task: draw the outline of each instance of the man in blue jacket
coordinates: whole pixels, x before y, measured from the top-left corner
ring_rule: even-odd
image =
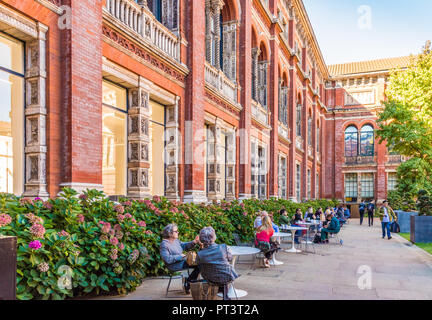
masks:
[[[339,233],[340,229],[340,224],[338,219],[331,214],[330,214],[325,218],[328,220],[332,219],[331,220],[329,225],[327,228],[323,228],[321,231],[321,242],[326,243],[330,242],[329,241],[328,238],[328,234],[331,233],[331,234],[335,234]]]

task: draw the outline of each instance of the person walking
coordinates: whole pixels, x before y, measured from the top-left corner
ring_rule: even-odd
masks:
[[[381,221],[382,227],[382,238],[384,239],[387,231],[387,234],[388,240],[392,239],[390,230],[390,226],[393,221],[397,221],[397,219],[396,215],[391,207],[389,206],[387,201],[385,199],[382,206],[379,210],[379,216]]]
[[[360,225],[362,225],[365,212],[365,206],[366,208],[364,201],[362,201],[359,206],[360,220]]]
[[[374,213],[375,207],[373,203],[371,202],[367,205],[368,219],[369,227],[373,226],[374,218]]]

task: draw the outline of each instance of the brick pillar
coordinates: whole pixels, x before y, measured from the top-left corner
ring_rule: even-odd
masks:
[[[296,149],[296,98],[297,100],[295,87],[296,88],[294,79],[296,79],[296,74],[294,69],[289,71],[289,79],[291,79],[289,86],[289,93],[290,91],[288,102],[288,127],[291,129],[289,139],[290,137],[291,143],[289,149],[287,172],[288,178],[288,183],[287,187],[288,197],[290,200],[295,201],[296,199],[295,187],[296,167],[295,161]]]
[[[303,157],[301,169],[302,180],[301,189],[301,200],[307,198],[307,179],[308,157],[308,110],[307,95],[308,97],[307,83],[302,84],[307,88],[303,90],[303,95],[302,118],[302,134],[303,142],[302,146],[303,150]]]
[[[272,40],[270,44],[271,49],[270,66],[269,97],[269,111],[271,112],[270,119],[270,125],[272,129],[270,133],[269,177],[269,197],[278,197],[278,189],[279,181],[278,177],[279,147],[278,133],[279,105],[279,80],[278,63],[279,59],[278,54],[278,45],[276,40]]]
[[[243,108],[240,118],[240,131],[238,141],[239,148],[238,149],[239,179],[239,198],[251,198],[251,182],[250,141],[251,113],[251,96],[252,90],[251,86],[252,64],[252,49],[251,44],[252,38],[251,31],[252,33],[251,25],[252,21],[251,16],[251,1],[247,0],[240,0],[242,10],[241,13],[241,22],[239,39],[239,79],[242,90],[240,93],[240,102]]]
[[[60,186],[72,187],[79,192],[87,188],[102,189],[102,64],[102,42],[101,38],[102,20],[102,0],[82,0],[78,1],[66,0],[62,3],[71,7],[72,18],[69,29],[62,30],[61,39],[62,44],[63,76],[62,82],[64,91],[62,100],[63,118],[63,146],[62,150],[63,160],[62,182]]]
[[[313,152],[312,150],[313,159],[313,163],[311,177],[311,198],[314,199],[318,198],[317,194],[316,193],[316,184],[317,162],[317,142],[318,144],[317,137],[317,97],[315,97],[315,101],[312,110],[313,111],[312,118],[312,125],[313,123],[312,132],[312,144]]]
[[[386,159],[387,147],[385,143],[379,144],[375,137],[375,142],[377,155],[376,159],[377,163],[377,169],[375,185],[375,197],[380,205],[383,201],[387,199],[387,186],[386,179],[387,181],[386,164]]]
[[[205,28],[196,26],[205,26],[205,1],[186,0],[187,12],[187,39],[188,43],[187,64],[190,72],[187,78],[186,107],[185,118],[185,137],[184,141],[185,159],[185,181],[184,202],[206,202],[205,181],[205,143],[204,117],[205,89],[204,71],[205,55]]]

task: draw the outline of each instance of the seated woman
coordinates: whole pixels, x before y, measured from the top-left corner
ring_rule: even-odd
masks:
[[[279,211],[280,217],[279,219],[280,225],[289,225],[290,223],[289,217],[288,216],[287,211],[286,209],[282,209]]]
[[[315,215],[312,207],[309,207],[307,212],[305,216],[305,220],[309,219],[311,220],[315,220]]]
[[[296,227],[304,227],[305,225],[301,223],[303,222],[301,209],[299,208],[298,207],[292,221],[291,222],[291,226]],[[302,230],[298,230],[295,232],[295,236],[294,240],[295,244],[300,244],[299,239],[303,234],[304,233]]]
[[[235,280],[238,276],[230,263],[232,259],[232,255],[226,244],[215,244],[216,237],[215,230],[211,227],[207,227],[200,230],[199,239],[204,248],[200,250],[197,255],[197,260],[203,279],[213,284],[218,285],[220,290],[223,290],[225,285]],[[224,299],[227,300],[229,299],[225,290],[224,293]]]
[[[162,235],[163,239],[160,246],[160,254],[167,267],[170,271],[175,272],[183,270],[187,270],[189,266],[186,262],[186,258],[182,251],[189,251],[195,248],[196,245],[199,244],[199,237],[197,236],[193,241],[184,243],[178,240],[179,235],[178,226],[175,224],[168,224],[163,230]],[[190,282],[196,280],[199,274],[199,267],[194,267],[193,271],[186,280],[184,285],[184,289],[187,294],[190,292]]]
[[[274,230],[272,226],[272,222],[268,216],[263,218],[261,226],[257,230],[255,246],[263,252],[265,257],[264,262],[265,267],[268,268],[270,267],[269,261],[272,257],[274,252],[279,249],[277,243],[271,241],[271,238],[274,233]]]
[[[326,227],[324,227],[321,231],[321,242],[323,243],[327,243],[329,242],[328,238],[328,234],[330,233],[333,234],[337,234],[340,230],[340,224],[338,219],[331,214],[329,214],[328,216],[327,214],[326,220],[329,222]]]

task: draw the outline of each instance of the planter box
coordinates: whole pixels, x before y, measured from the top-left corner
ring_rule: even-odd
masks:
[[[411,242],[416,243],[432,243],[432,216],[411,216],[411,227],[410,238]]]
[[[411,231],[411,216],[418,216],[418,212],[405,212],[401,210],[395,210],[395,212],[397,215],[398,219],[398,223],[400,226],[400,232],[403,233],[410,233]]]
[[[17,246],[17,237],[4,237],[0,236],[0,300],[16,300],[16,286],[17,252],[16,254]]]

